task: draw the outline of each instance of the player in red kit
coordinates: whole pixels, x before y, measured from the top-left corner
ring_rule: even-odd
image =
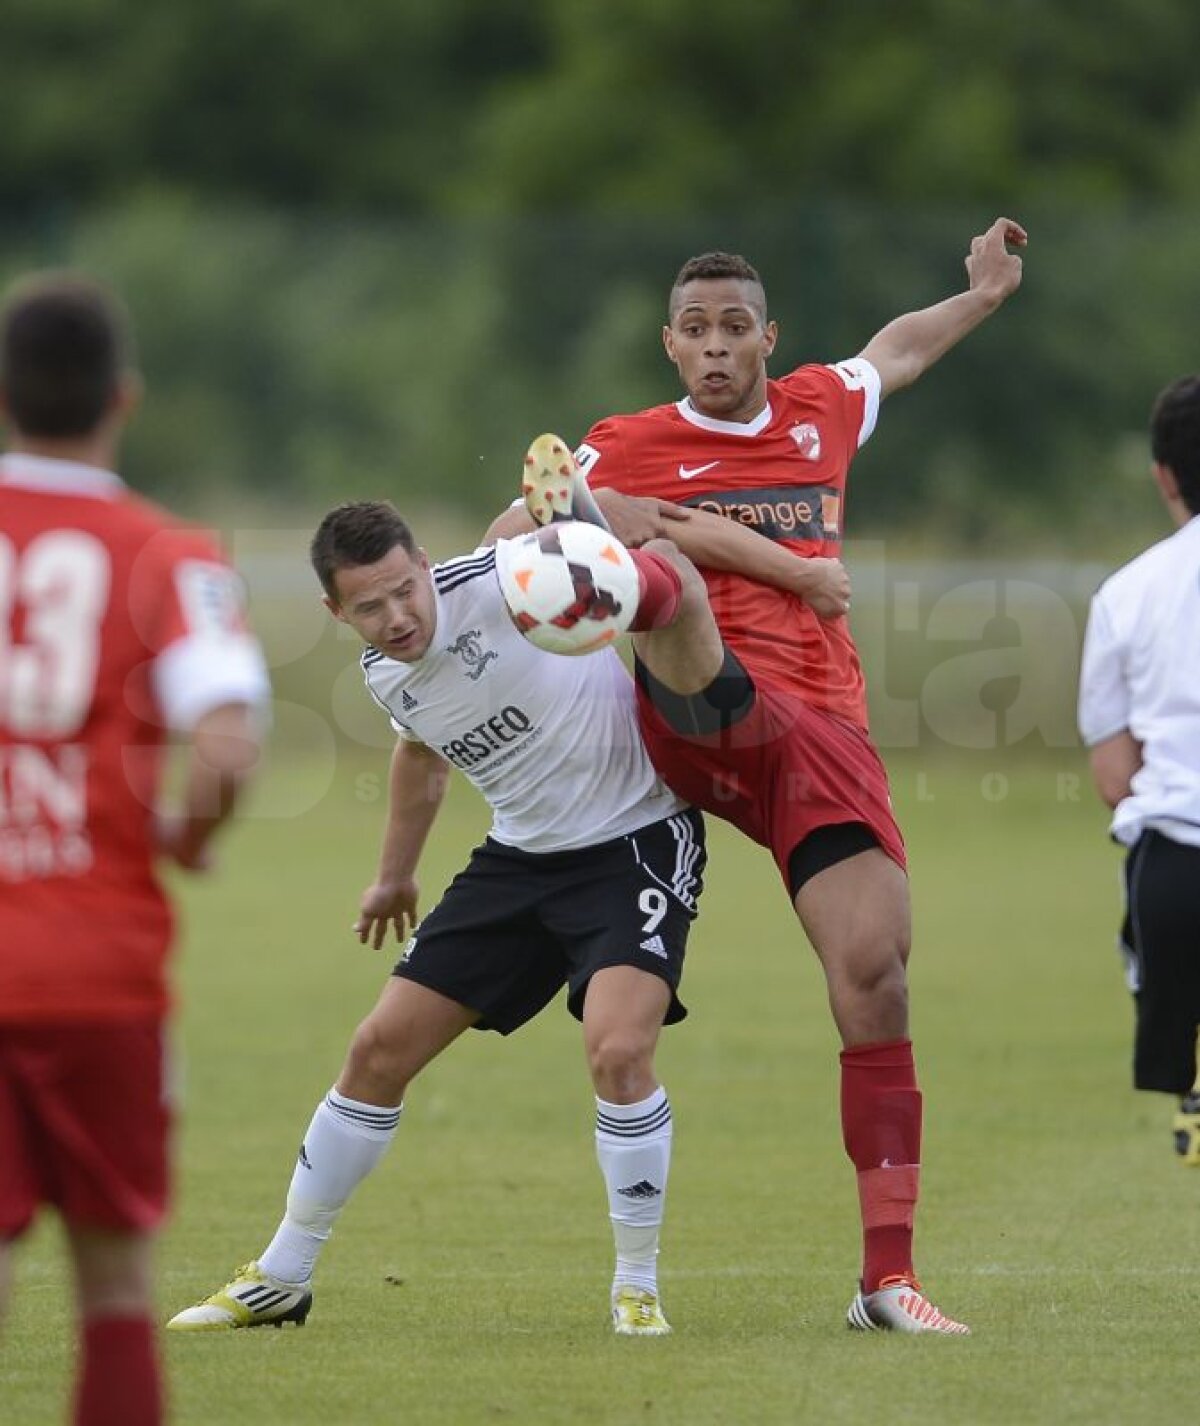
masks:
[[[962,1334],[969,1329],[943,1315],[921,1292],[911,1249],[920,1160],[922,1109],[908,1028],[906,967],[910,946],[910,908],[903,841],[893,818],[885,771],[868,735],[863,675],[846,618],[820,618],[778,575],[778,553],[827,558],[840,554],[849,464],[874,429],[881,399],[912,382],[1003,303],[1020,284],[1024,229],[1003,217],[970,243],[967,290],[927,309],[902,315],[879,331],[857,357],[828,366],[806,365],[777,381],[766,375],[777,334],[757,272],[741,257],[715,252],[686,262],[671,290],[664,344],[688,394],[676,403],[598,422],[575,453],[578,465],[614,533],[631,545],[682,534],[692,511],[718,515],[763,537],[763,558],[752,578],[730,567],[701,570],[724,647],[719,666],[693,639],[687,617],[660,627],[640,616],[635,640],[641,725],[653,762],[679,795],[732,823],[772,851],[798,917],[821,962],[843,1047],[841,1104],[844,1144],[856,1170],[865,1241],[861,1279],[847,1316],[855,1329]],[[582,489],[562,500],[562,465],[535,459],[527,502],[534,517],[588,516]],[[656,559],[641,562],[650,597],[669,607],[659,544]],[[693,541],[677,539],[699,564],[705,559]],[[690,570],[680,561],[686,595]]]
[[[169,1118],[161,1045],[168,998],[164,969],[173,921],[154,867],[161,858],[194,870],[207,865],[210,837],[228,814],[257,755],[256,708],[270,692],[261,652],[243,624],[239,583],[210,538],[131,493],[113,469],[121,429],[138,396],[122,314],[103,288],[62,273],[30,279],[13,289],[0,322],[0,406],[8,441],[0,466],[0,1310],[4,1304],[11,1245],[46,1204],[63,1218],[75,1274],[80,1325],[74,1419],[78,1426],[157,1426],[163,1414],[151,1312],[150,1247],[167,1202]],[[175,813],[160,807],[160,767],[170,730],[190,744],[182,803]]]

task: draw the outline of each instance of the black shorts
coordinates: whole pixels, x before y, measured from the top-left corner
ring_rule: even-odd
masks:
[[[1121,939],[1136,1007],[1134,1087],[1185,1096],[1197,1078],[1197,1030],[1200,1025],[1200,847],[1179,843],[1153,830],[1143,833],[1128,855],[1125,868],[1127,911]]]
[[[616,839],[591,847],[567,852],[536,854],[511,848],[490,838],[474,851],[437,906],[420,922],[393,974],[428,987],[480,1013],[476,1028],[510,1033],[538,1014],[565,984],[569,986],[568,1009],[580,1019],[589,979],[599,968],[629,964],[663,978],[672,990],[665,1024],[683,1019],[687,1012],[677,996],[689,928],[696,915],[706,858],[701,814],[690,809]]]

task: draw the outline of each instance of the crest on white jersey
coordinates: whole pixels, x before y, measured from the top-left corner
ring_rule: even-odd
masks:
[[[459,655],[463,660],[467,676],[473,681],[477,680],[483,673],[488,663],[499,656],[494,650],[482,648],[482,632],[479,628],[463,631],[454,642],[446,647],[446,653]]]
[[[810,422],[803,422],[792,427],[789,433],[804,458],[811,461],[819,460],[821,455],[821,440],[820,433],[816,425]]]

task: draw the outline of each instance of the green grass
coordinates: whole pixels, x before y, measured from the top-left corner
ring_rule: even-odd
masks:
[[[315,1311],[306,1329],[164,1341],[177,1420],[183,1426],[535,1423],[907,1423],[1128,1423],[1192,1415],[1197,1177],[1172,1160],[1168,1101],[1129,1090],[1129,1012],[1114,945],[1117,859],[1086,787],[1076,802],[1060,795],[1059,775],[1083,772],[1076,753],[1049,763],[892,761],[894,790],[912,854],[917,937],[912,968],[914,1032],[928,1111],[917,1261],[938,1302],[976,1327],[969,1341],[859,1337],[841,1326],[858,1260],[856,1193],[838,1128],[836,1046],[816,963],[798,935],[768,858],[710,821],[710,879],[684,982],[692,1019],[664,1035],[659,1067],[675,1106],[676,1148],[661,1270],[673,1338],[616,1341],[605,1325],[610,1241],[592,1142],[592,1102],[575,1024],[558,1005],[514,1039],[469,1035],[414,1087],[393,1152],[350,1207],[321,1265]],[[211,885],[182,887],[190,926],[180,972],[186,1089],[177,1210],[160,1258],[163,1315],[211,1290],[263,1245],[277,1221],[299,1138],[391,960],[360,947],[348,928],[374,863],[381,765],[361,753],[335,767],[279,759]],[[44,1224],[19,1256],[14,1307],[3,1352],[0,1418],[27,1426],[60,1421],[68,1376],[69,1300],[56,1230]],[[461,789],[448,805],[423,874],[429,903],[486,826],[481,808]]]

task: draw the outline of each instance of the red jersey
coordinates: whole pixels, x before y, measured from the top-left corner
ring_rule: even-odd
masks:
[[[188,729],[204,711],[227,702],[262,702],[268,687],[261,654],[242,622],[240,586],[210,537],[129,493],[117,476],[90,466],[13,454],[0,460],[0,1023],[127,1019],[163,1012],[167,999],[164,964],[171,933],[171,913],[154,871],[154,832],[163,746],[169,728]]]
[[[809,365],[767,385],[767,406],[751,423],[706,418],[687,400],[601,421],[591,429],[576,456],[592,487],[611,487],[633,496],[654,497],[719,514],[744,524],[803,556],[839,556],[843,528],[846,478],[854,454],[875,428],[881,385],[873,365],[859,358],[829,366]],[[737,573],[704,570],[710,602],[723,639],[759,684],[789,689],[813,706],[839,714],[866,728],[867,718],[863,675],[846,619],[820,620],[800,598]]]

